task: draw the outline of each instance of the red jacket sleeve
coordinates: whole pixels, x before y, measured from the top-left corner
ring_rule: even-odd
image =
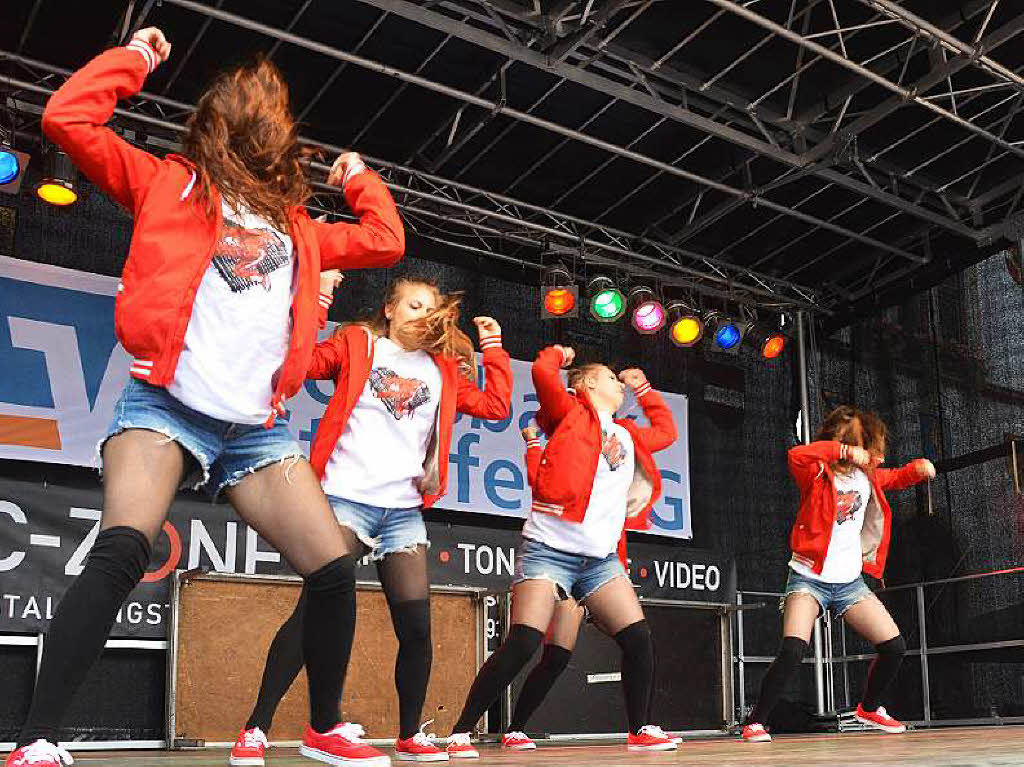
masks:
[[[539,438],[528,441],[526,447],[525,460],[527,471],[527,478],[528,484],[531,488],[535,485],[543,451],[540,442]]]
[[[337,334],[326,340],[317,344],[314,348],[311,364],[306,376],[307,379],[326,380],[336,380],[340,372],[348,366],[348,352],[343,335]]]
[[[359,217],[359,224],[313,222],[318,238],[322,270],[385,267],[393,266],[401,260],[405,250],[404,228],[390,192],[377,174],[368,169],[354,175],[344,187],[344,195],[349,206]]]
[[[650,384],[646,382],[635,393],[643,411],[649,422],[649,426],[638,429],[639,438],[644,444],[646,448],[652,452],[660,451],[672,445],[678,437],[676,425],[670,408],[660,394],[651,388]]]
[[[815,478],[818,474],[822,463],[829,464],[845,457],[848,446],[837,441],[826,441],[822,440],[791,448],[788,453],[789,470],[798,483],[802,484]]]
[[[560,371],[564,360],[560,351],[553,347],[547,347],[539,352],[532,366],[532,376],[541,411],[537,416],[538,423],[549,434],[578,403],[567,391],[562,381]]]
[[[915,459],[902,467],[895,469],[878,468],[873,473],[882,492],[901,490],[925,481],[927,477],[919,474],[915,467],[920,459]]]
[[[136,41],[129,46],[111,49],[99,55],[71,76],[51,97],[43,114],[41,123],[43,131],[49,139],[67,153],[81,172],[102,190],[134,214],[145,191],[160,167],[161,161],[143,150],[133,146],[106,127],[119,100],[139,93],[147,75],[155,65],[156,55],[147,43]]]
[[[488,420],[501,420],[508,417],[513,386],[513,377],[508,353],[501,347],[501,335],[482,338],[480,342],[485,376],[485,390],[481,391],[474,383],[464,376],[458,376],[458,385],[456,408],[459,412]]]
[[[318,307],[317,311],[318,319],[318,326],[321,330],[326,327],[328,319],[328,313],[334,297],[321,291],[318,296]]]

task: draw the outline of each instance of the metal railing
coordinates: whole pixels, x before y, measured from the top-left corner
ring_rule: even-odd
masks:
[[[1016,638],[933,646],[929,644],[927,589],[962,583],[1024,574],[1024,567],[1014,567],[994,571],[888,587],[875,592],[880,595],[913,592],[918,646],[907,651],[907,656],[920,658],[922,719],[908,722],[919,726],[1006,723],[1024,722],[1024,716],[1000,716],[994,712],[988,716],[956,719],[938,719],[934,717],[932,707],[932,674],[928,659],[953,654],[1024,647],[1024,626],[1018,626]],[[849,667],[851,663],[873,659],[874,654],[848,654],[847,629],[845,622],[835,620],[827,613],[816,621],[813,640],[813,655],[803,661],[814,665],[815,677],[816,713],[823,716],[837,713],[839,709],[836,691],[837,674],[842,674],[843,702],[845,707],[851,706]],[[775,656],[748,655],[744,625],[746,612],[753,610],[775,607],[782,596],[780,592],[738,591],[733,623],[736,651],[733,656],[736,709],[734,713],[736,721],[742,721],[746,708],[746,677],[749,664],[769,664]],[[840,654],[833,654],[833,637],[838,622]],[[909,627],[904,626],[905,635]]]

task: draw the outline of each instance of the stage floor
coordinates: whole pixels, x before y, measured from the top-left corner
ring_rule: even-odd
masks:
[[[747,744],[731,739],[721,738],[684,741],[676,752],[650,753],[629,753],[622,744],[594,743],[540,743],[538,750],[530,752],[503,752],[493,745],[482,745],[480,760],[458,760],[464,767],[538,767],[556,764],[568,767],[615,767],[648,763],[748,767],[779,765],[789,767],[849,766],[922,767],[1005,767],[1024,764],[1024,726],[935,729],[913,731],[902,735],[855,733],[832,735],[780,736],[771,744]],[[75,762],[82,765],[116,765],[120,767],[221,767],[227,764],[227,750],[168,752],[76,752]],[[296,749],[271,749],[267,756],[267,767],[309,767],[317,763],[299,756]]]

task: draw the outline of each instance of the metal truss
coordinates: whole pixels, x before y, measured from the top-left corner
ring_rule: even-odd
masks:
[[[631,49],[629,32],[649,11],[680,0],[561,0],[530,4],[513,0],[357,0],[381,13],[350,52],[293,32],[314,1],[304,0],[283,29],[195,0],[161,0],[205,18],[160,96],[144,94],[122,110],[124,118],[178,125],[192,107],[165,97],[213,19],[259,33],[273,41],[271,55],[284,43],[337,60],[311,100],[296,109],[305,118],[346,67],[355,66],[392,78],[397,86],[362,130],[364,135],[410,87],[430,90],[449,102],[452,110],[402,162],[376,160],[412,225],[425,235],[497,258],[518,260],[524,248],[570,247],[594,264],[652,277],[710,294],[818,308],[854,298],[931,261],[931,243],[941,236],[967,250],[987,245],[1011,229],[1024,193],[1018,172],[992,183],[991,176],[1024,160],[1024,130],[1015,122],[1024,103],[1024,75],[999,63],[995,53],[1024,33],[1024,12],[995,14],[1000,0],[969,0],[950,18],[924,20],[891,0],[809,0],[769,3],[733,0],[689,0],[687,8],[706,7],[705,18],[659,54]],[[502,189],[484,190],[460,180],[518,125],[531,125],[561,138]],[[393,15],[443,33],[412,71],[403,70],[363,56],[364,47]],[[545,201],[516,199],[516,190],[570,143],[599,149],[605,158]],[[427,67],[453,39],[469,42],[502,57],[470,91],[428,78]],[[608,207],[584,220],[557,210],[615,163],[642,165],[649,174]],[[686,62],[687,47],[720,33],[723,22],[739,18],[763,33],[718,72],[701,72]],[[654,182],[667,177],[684,182],[679,202],[634,233],[610,226],[611,215]],[[735,87],[744,66],[755,66],[760,52],[781,40],[793,46],[793,70],[761,94]],[[602,94],[606,100],[574,125],[543,118],[545,104],[569,83]],[[590,132],[599,118],[622,104],[646,112],[652,119],[631,139],[617,145]],[[704,136],[671,159],[644,153],[642,141],[659,127],[682,124]],[[523,66],[553,77],[552,85],[529,104],[510,104],[505,84]],[[713,172],[697,173],[685,164],[712,141],[738,148],[741,160]],[[919,118],[899,139],[878,147],[864,140],[867,130],[907,107]],[[839,68],[849,75],[820,100],[802,98],[801,85],[818,67]],[[28,78],[19,82],[45,87],[66,72],[14,54],[1,54]],[[930,157],[907,164],[901,149],[933,129],[954,137]],[[753,226],[738,226],[733,241],[701,247],[709,230],[729,230],[730,217],[757,209],[770,212]],[[458,167],[451,160],[499,116],[507,122],[486,145]],[[806,287],[799,280],[825,258],[842,264],[829,286]],[[802,263],[793,263],[791,245],[812,245],[820,232],[842,238]],[[800,229],[785,245],[759,249],[759,235],[795,221]],[[847,196],[838,211],[821,215],[814,201],[826,193]],[[805,190],[800,201],[782,203],[784,187],[799,181]],[[946,161],[970,157],[969,171],[948,172]],[[156,6],[148,0],[131,27],[137,28]],[[884,235],[895,221],[905,233],[897,242]],[[332,209],[331,190],[319,190],[318,205]],[[879,101],[879,87],[892,95]]]
[[[650,238],[599,224],[381,159],[366,157],[381,174],[413,229],[426,237],[501,260],[538,268],[545,267],[545,255],[555,250],[583,271],[592,269],[654,281],[657,286],[675,287],[737,303],[828,312],[816,290]],[[177,149],[175,137],[185,130],[184,123],[194,106],[144,91],[115,109],[115,116],[134,128],[125,138],[152,148]],[[0,84],[8,89],[7,106],[35,121],[41,111],[40,99],[50,96],[70,71],[0,49],[0,62],[15,65],[23,76],[0,75]],[[346,215],[345,203],[338,189],[318,181],[312,209],[329,214]],[[511,243],[537,252],[512,257],[502,245]],[[341,152],[345,149],[304,138],[330,152]],[[325,177],[330,166],[312,162],[312,169]]]

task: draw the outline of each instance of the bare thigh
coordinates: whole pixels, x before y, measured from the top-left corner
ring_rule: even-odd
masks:
[[[584,608],[571,599],[559,601],[555,608],[553,616],[548,627],[545,642],[572,651],[577,641],[580,628],[584,615]]]
[[[644,619],[643,611],[632,585],[627,577],[614,577],[586,598],[586,606],[602,629],[611,636],[618,634],[621,630]]]
[[[556,596],[553,583],[545,579],[529,579],[515,584],[512,589],[512,598],[511,621],[513,625],[518,624],[527,625],[543,633],[547,631],[555,610]]]
[[[354,545],[355,536],[344,536],[309,462],[304,459],[270,464],[248,475],[238,483],[225,489],[226,495],[242,519],[282,554],[296,572],[305,577],[339,557],[348,554],[356,555],[361,550]]]
[[[152,546],[158,535],[182,480],[187,461],[191,459],[179,445],[162,434],[145,429],[128,429],[106,440],[103,449],[103,483],[104,505],[100,529],[124,526],[131,527],[143,533]]]
[[[820,612],[820,605],[811,594],[802,592],[794,592],[786,598],[783,616],[783,636],[799,638],[809,643],[813,630],[814,624]]]
[[[894,638],[900,634],[900,630],[884,605],[876,596],[872,594],[846,610],[842,619],[855,631],[872,645],[876,645]]]

